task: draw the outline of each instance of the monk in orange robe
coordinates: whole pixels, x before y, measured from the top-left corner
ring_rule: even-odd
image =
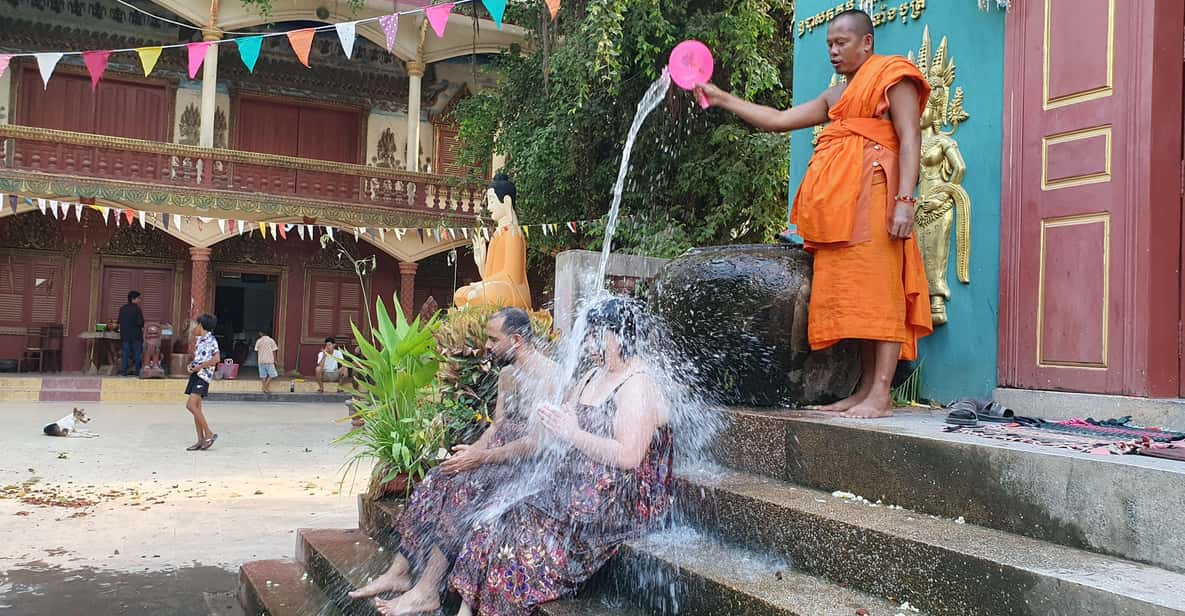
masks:
[[[808,337],[813,350],[826,348],[848,338],[862,341],[862,377],[858,389],[850,398],[822,408],[859,419],[891,416],[890,386],[898,359],[917,359],[917,340],[932,331],[926,274],[913,230],[920,152],[919,118],[929,95],[929,86],[915,66],[904,57],[875,55],[872,20],[863,11],[853,10],[836,15],[828,28],[827,43],[832,66],[847,79],[808,103],[783,111],[746,102],[709,84],[698,88],[711,104],[729,110],[761,130],[783,132],[827,123],[795,198],[791,218],[815,260],[809,310]]]

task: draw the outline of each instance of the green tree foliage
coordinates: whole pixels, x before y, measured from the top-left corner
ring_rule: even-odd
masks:
[[[462,160],[484,172],[494,152],[507,156],[506,170],[517,184],[519,218],[527,222],[597,219],[607,213],[626,135],[640,97],[666,64],[670,50],[680,41],[693,38],[705,41],[717,58],[716,83],[756,102],[783,107],[790,105],[793,0],[566,0],[557,23],[548,21],[543,0],[511,5],[514,22],[534,29],[528,45],[501,55],[496,62],[501,84],[460,102],[454,113],[461,126]],[[783,226],[787,199],[789,137],[756,132],[725,112],[699,109],[691,94],[673,87],[666,101],[647,121],[635,145],[622,210],[615,250],[669,257],[695,245],[768,241]],[[546,272],[555,253],[568,248],[600,248],[600,228],[579,235],[530,236],[532,268]]]

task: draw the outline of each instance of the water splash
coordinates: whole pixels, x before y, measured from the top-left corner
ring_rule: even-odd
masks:
[[[612,240],[616,229],[625,182],[630,168],[630,159],[636,138],[645,120],[666,97],[672,81],[665,67],[662,74],[647,90],[638,105],[636,113],[628,133],[616,182],[614,187],[611,205],[606,225],[602,250],[596,281],[598,288],[603,288],[609,259],[612,249]]]

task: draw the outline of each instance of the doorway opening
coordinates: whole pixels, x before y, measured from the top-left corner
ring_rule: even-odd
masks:
[[[274,331],[278,276],[259,273],[224,271],[219,273],[215,287],[214,312],[218,322],[215,334],[223,359],[232,359],[241,366],[257,368],[256,354],[254,350],[255,342],[260,331],[266,332],[274,338],[278,335]]]

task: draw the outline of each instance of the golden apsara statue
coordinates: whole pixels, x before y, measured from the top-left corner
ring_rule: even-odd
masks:
[[[531,296],[526,274],[526,243],[514,209],[515,189],[514,185],[505,174],[500,173],[495,176],[490,188],[486,191],[487,207],[498,227],[488,243],[481,235],[475,235],[473,242],[474,258],[482,279],[457,290],[454,296],[454,306],[459,309],[471,306],[517,307],[528,311],[532,309]]]
[[[943,37],[937,50],[931,58],[930,30],[926,27],[916,63],[932,88],[930,97],[920,120],[922,134],[918,200],[915,216],[916,232],[925,265],[931,299],[932,320],[935,325],[947,324],[946,304],[951,296],[947,275],[949,264],[952,226],[956,224],[956,272],[959,282],[969,283],[970,197],[961,185],[966,171],[966,165],[953,136],[960,123],[969,117],[963,108],[963,92],[961,87],[956,89],[952,99],[950,89],[955,77],[955,62],[947,59],[947,39]]]

